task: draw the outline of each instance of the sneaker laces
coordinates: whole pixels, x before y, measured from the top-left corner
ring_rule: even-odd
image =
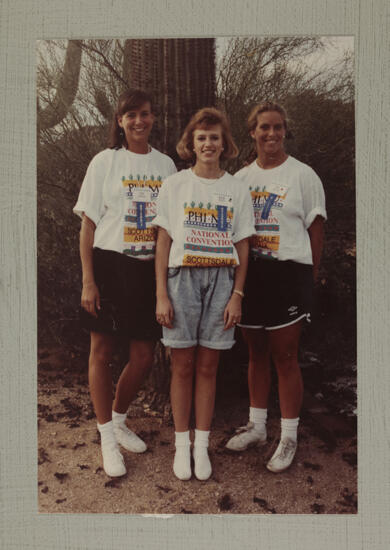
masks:
[[[131,438],[138,440],[139,438],[136,433],[129,428],[127,428],[129,427],[125,424],[122,423],[115,426],[114,427],[114,431],[117,430],[125,434]]]
[[[114,430],[122,431],[124,433],[130,436],[133,435],[134,437],[135,433],[131,430],[124,424],[119,424],[115,426],[114,425]]]
[[[295,445],[293,441],[289,439],[287,440],[282,440],[280,450],[277,456],[281,458],[281,459],[286,458],[287,454],[288,456],[289,451],[294,451],[295,449]]]
[[[249,431],[254,428],[254,423],[250,421],[244,426],[238,427],[235,431],[236,434],[244,433]]]

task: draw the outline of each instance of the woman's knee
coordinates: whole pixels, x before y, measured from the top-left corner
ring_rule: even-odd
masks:
[[[91,344],[89,360],[90,367],[95,364],[109,364],[112,359],[113,351],[113,343],[111,338],[101,334],[91,333]]]
[[[171,349],[171,361],[172,375],[177,377],[190,379],[193,375],[194,371],[194,354],[192,350]]]
[[[147,345],[143,346],[137,346],[131,347],[130,356],[130,365],[137,365],[137,367],[142,369],[147,370],[151,368],[153,364],[154,360],[154,346]]]
[[[177,363],[172,365],[172,375],[177,378],[184,379],[188,379],[188,380],[192,379],[193,374],[194,370],[193,364],[183,363]]]
[[[272,359],[276,369],[278,373],[278,375],[285,376],[297,370],[299,370],[297,349],[294,347],[289,348],[274,350],[272,353]]]
[[[218,366],[218,362],[216,362],[211,360],[209,361],[204,361],[197,363],[196,368],[196,376],[198,377],[209,378],[211,379],[216,377]]]
[[[211,379],[216,377],[220,355],[220,351],[200,346],[198,350],[196,361],[196,377],[210,378]]]

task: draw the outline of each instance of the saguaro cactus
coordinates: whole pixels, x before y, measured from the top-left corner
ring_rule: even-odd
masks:
[[[215,104],[215,40],[211,38],[192,39],[127,39],[124,44],[122,68],[115,75],[126,87],[141,88],[151,92],[160,108],[160,114],[152,137],[157,148],[173,156],[176,156],[175,148],[181,134],[191,115],[199,108]],[[42,110],[38,109],[38,130],[46,130],[61,122],[68,112],[76,96],[80,73],[82,49],[82,41],[70,40],[67,47],[63,70],[60,76],[54,100]],[[104,88],[96,88],[95,93],[96,106],[105,119],[109,119],[113,110]]]
[[[82,41],[74,40],[69,40],[67,47],[63,70],[59,79],[55,97],[52,103],[48,105],[42,110],[39,109],[39,102],[37,115],[38,130],[45,130],[51,128],[62,121],[68,112],[75,98],[78,87],[81,63],[82,47],[81,49]]]
[[[192,39],[162,39],[144,40],[134,39],[126,40],[124,52],[124,75],[131,87],[140,87],[152,91],[160,107],[161,113],[157,124],[156,141],[156,146],[174,158],[176,154],[176,145],[184,128],[192,114],[199,108],[215,104],[216,85],[215,72],[215,40],[211,38]]]
[[[154,145],[160,150],[177,160],[176,145],[186,124],[193,113],[201,107],[214,105],[216,92],[215,63],[215,40],[211,38],[201,39],[129,39],[125,41],[123,52],[122,73],[120,79],[123,84],[133,88],[140,88],[151,92],[160,110],[160,114],[154,127],[151,138]],[[100,89],[95,92],[96,106],[106,119],[111,112],[105,90]]]
[[[215,104],[215,48],[213,39],[159,39],[135,40],[130,39],[123,41],[68,41],[64,63],[56,78],[56,88],[53,99],[37,112],[38,130],[40,134],[38,142],[38,174],[40,189],[38,197],[38,228],[40,239],[38,246],[39,275],[41,288],[46,287],[45,293],[40,294],[39,316],[41,326],[49,333],[59,326],[53,316],[53,304],[58,294],[62,296],[72,293],[71,299],[60,303],[61,318],[72,316],[64,311],[76,310],[79,298],[72,285],[77,278],[78,260],[76,252],[76,224],[66,200],[73,196],[75,200],[79,184],[85,173],[86,165],[93,154],[105,146],[106,128],[101,122],[110,120],[119,92],[127,87],[147,89],[154,96],[160,112],[150,142],[159,150],[167,153],[177,162],[176,145],[185,126],[194,112],[201,107]],[[167,383],[167,366],[161,367],[165,357],[161,350],[161,357],[157,362],[160,368],[155,369],[150,386],[159,396]],[[82,63],[84,87],[79,91],[80,102],[73,113],[74,117],[66,125],[64,119],[70,111],[78,91]],[[64,257],[71,267],[67,273],[60,272]],[[49,130],[62,123],[61,133]],[[52,72],[48,71],[50,78],[44,85],[51,86]],[[45,87],[42,96],[48,101]],[[60,191],[53,202],[56,190]],[[96,109],[101,115],[96,118]],[[70,239],[74,244],[69,246]]]

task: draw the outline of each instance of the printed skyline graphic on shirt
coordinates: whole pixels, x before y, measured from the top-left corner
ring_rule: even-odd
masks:
[[[250,186],[249,189],[251,193],[252,203],[254,209],[255,227],[257,234],[250,238],[250,245],[252,253],[258,256],[277,258],[280,242],[280,228],[279,221],[277,217],[277,211],[284,207],[287,191],[283,195],[266,190],[265,184],[261,190],[259,186],[254,189]]]
[[[126,204],[126,210],[124,218],[124,254],[137,257],[142,256],[154,256],[157,232],[157,228],[152,226],[151,223],[156,214],[156,202],[162,183],[162,179],[160,175],[156,177],[153,174],[149,176],[137,174],[135,177],[131,173],[128,177],[122,176],[122,184],[125,192]],[[147,190],[148,200],[144,197],[145,200],[140,199],[136,194],[139,189]]]
[[[201,202],[197,205],[193,202],[189,204],[184,203],[184,222],[185,236],[183,265],[187,266],[206,267],[214,267],[232,265],[236,265],[236,260],[231,257],[225,257],[233,255],[232,228],[232,223],[234,212],[234,208],[223,205],[217,205],[213,206],[210,202],[205,205]]]

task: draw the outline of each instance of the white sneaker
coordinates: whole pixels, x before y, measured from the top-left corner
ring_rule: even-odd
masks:
[[[103,465],[104,470],[107,475],[111,477],[117,477],[122,476],[126,474],[126,469],[123,457],[118,448],[116,444],[115,446],[108,446],[102,447]]]
[[[189,480],[192,475],[191,467],[190,446],[188,445],[181,446],[177,446],[176,449],[173,466],[173,470],[176,477],[181,480]]]
[[[267,436],[266,431],[260,432],[254,429],[254,422],[248,422],[248,424],[237,429],[236,432],[237,435],[234,436],[227,442],[226,447],[227,449],[235,451],[242,451],[246,450],[249,446],[261,446],[267,444]]]
[[[211,476],[212,472],[211,462],[210,461],[207,448],[202,447],[198,448],[194,447],[193,451],[194,465],[194,469],[195,475],[197,479],[203,481],[207,480]]]
[[[286,437],[280,441],[278,446],[275,452],[269,461],[266,465],[267,469],[275,473],[281,472],[287,469],[291,464],[294,458],[296,452],[297,446],[297,442],[290,438]]]
[[[136,453],[142,453],[146,451],[147,447],[144,441],[140,438],[131,430],[123,423],[117,424],[114,421],[114,431],[115,437],[118,443],[127,450]]]

